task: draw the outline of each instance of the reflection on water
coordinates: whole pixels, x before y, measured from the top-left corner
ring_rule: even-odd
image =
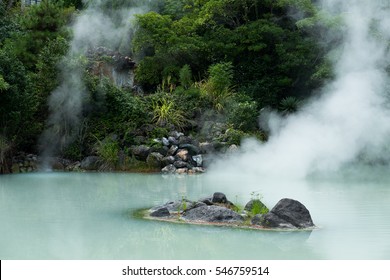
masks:
[[[253,176],[233,175],[220,177],[216,175],[176,177],[172,176],[133,174],[67,173],[42,173],[0,176],[0,259],[390,259],[390,177],[383,171],[376,170],[375,176],[359,179],[355,176],[343,176],[328,178],[314,178],[304,181],[273,181]],[[235,203],[245,204],[253,191],[260,192],[265,203],[271,208],[280,198],[287,197],[299,200],[306,205],[319,229],[314,231],[288,232],[262,231],[221,227],[175,224],[137,219],[131,214],[135,210],[163,203],[169,200],[185,197],[193,199],[210,195],[215,191],[223,191]]]

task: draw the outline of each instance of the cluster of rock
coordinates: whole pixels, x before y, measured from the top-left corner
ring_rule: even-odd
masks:
[[[36,155],[30,154],[20,154],[12,158],[12,165],[11,172],[14,173],[24,173],[36,171],[38,168],[38,158]]]
[[[306,207],[298,201],[287,198],[282,199],[270,210],[258,199],[253,199],[246,204],[245,208],[241,211],[231,202],[227,199],[225,194],[216,191],[213,196],[195,201],[184,199],[177,201],[171,201],[159,206],[153,207],[147,211],[147,218],[176,221],[178,220],[190,223],[204,223],[230,225],[268,229],[287,229],[291,230],[304,229],[310,229],[315,227],[310,214]]]
[[[162,173],[173,173],[182,174],[186,173],[190,174],[197,173],[203,173],[205,170],[205,161],[207,161],[207,156],[212,150],[212,145],[207,142],[205,143],[200,143],[195,139],[180,132],[174,131],[169,134],[169,137],[164,137],[160,139],[154,139],[158,146],[152,147],[145,145],[134,146],[131,150],[133,155],[137,160],[144,161],[151,167],[161,170]]]

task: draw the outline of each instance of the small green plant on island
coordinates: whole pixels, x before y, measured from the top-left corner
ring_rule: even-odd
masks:
[[[231,208],[234,211],[238,213],[241,213],[243,209],[244,209],[242,205],[238,203],[238,195],[236,195],[235,198],[235,202]]]
[[[180,220],[181,214],[182,213],[186,211],[188,207],[187,202],[186,196],[182,196],[181,201],[182,202],[178,205],[177,210],[177,219]]]
[[[252,192],[251,195],[251,199],[253,202],[250,213],[251,213],[252,216],[254,216],[258,214],[265,214],[269,212],[268,208],[261,202],[261,199],[264,197],[257,192]]]

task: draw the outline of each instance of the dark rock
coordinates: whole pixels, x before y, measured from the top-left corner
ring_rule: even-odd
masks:
[[[147,163],[150,167],[161,168],[162,164],[162,161],[164,157],[160,153],[154,152],[153,152],[149,154],[146,160]]]
[[[166,166],[170,164],[173,164],[175,162],[175,158],[172,156],[167,156],[162,159],[162,163],[165,167]]]
[[[290,223],[283,219],[278,216],[272,212],[269,212],[261,217],[260,220],[259,225],[269,228],[289,229],[296,229],[296,227]]]
[[[179,144],[179,148],[181,149],[185,149],[188,150],[189,154],[192,156],[196,155],[200,153],[200,148],[192,144]]]
[[[224,207],[213,205],[209,206],[203,206],[191,209],[187,211],[183,214],[183,220],[193,221],[214,222],[231,223],[242,222],[244,218],[234,211]]]
[[[269,210],[259,199],[252,199],[245,205],[244,210],[248,211],[249,212],[255,212],[259,211],[259,213],[258,213],[254,213],[257,214],[262,213],[260,214],[264,214],[270,211]]]
[[[192,137],[183,135],[182,135],[178,138],[179,144],[179,146],[185,144],[193,144],[193,140]]]
[[[179,143],[177,139],[175,137],[171,136],[167,138],[169,139],[168,140],[171,145],[175,145],[175,146],[179,145]]]
[[[172,145],[169,149],[167,153],[168,156],[172,156],[175,155],[178,149],[178,146],[174,145]]]
[[[176,161],[172,164],[177,168],[185,168],[187,167],[187,163],[183,161],[179,160],[177,161]]]
[[[171,214],[180,213],[181,213],[184,211],[186,211],[193,208],[196,204],[195,202],[185,199],[181,199],[183,200],[171,201],[170,201],[162,205],[154,207],[149,211],[152,211],[153,212],[163,208],[167,209]]]
[[[212,199],[214,198],[211,197],[206,197],[208,198],[203,198],[199,200],[199,202],[204,203],[207,205],[213,205]]]
[[[161,207],[163,208],[160,208],[150,214],[150,216],[155,217],[168,217],[170,216],[170,212],[169,211],[166,207]]]
[[[167,153],[169,149],[167,146],[154,146],[156,147],[151,147],[150,149],[150,153],[159,153],[164,156],[167,156]]]
[[[161,172],[166,174],[169,173],[175,173],[177,169],[176,168],[173,164],[170,164],[168,165],[163,168],[162,168]]]
[[[82,160],[80,164],[80,168],[86,170],[98,170],[100,166],[101,161],[99,157],[97,156],[88,156]]]
[[[204,207],[202,206],[207,206],[207,204],[203,202],[197,201],[199,202],[195,202],[195,205],[194,203],[193,208]]]
[[[213,195],[212,202],[215,203],[226,203],[227,201],[226,195],[220,192],[215,192]]]
[[[292,199],[284,198],[279,201],[271,210],[270,212],[263,216],[262,226],[273,227],[280,227],[286,224],[298,228],[306,228],[314,226],[310,213],[304,205],[298,201]]]
[[[145,145],[139,145],[141,146],[137,146],[133,147],[132,152],[135,157],[137,160],[146,161],[147,158],[150,152],[150,147],[149,147]]]

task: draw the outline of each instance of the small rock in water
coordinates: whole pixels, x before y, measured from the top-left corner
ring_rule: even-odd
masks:
[[[195,208],[191,209],[183,214],[183,219],[191,221],[217,222],[226,223],[231,223],[242,222],[244,218],[240,215],[232,210],[221,206],[212,205],[210,206],[202,206]]]
[[[226,203],[227,201],[226,195],[220,192],[215,192],[213,195],[212,202],[215,203]]]
[[[150,214],[150,216],[155,217],[166,217],[170,216],[170,214],[169,210],[165,207],[158,209]]]
[[[310,213],[304,205],[298,201],[292,199],[284,198],[279,201],[271,210],[271,211],[263,216],[262,225],[266,227],[282,227],[291,225],[296,228],[304,228],[315,227],[311,217]]]

